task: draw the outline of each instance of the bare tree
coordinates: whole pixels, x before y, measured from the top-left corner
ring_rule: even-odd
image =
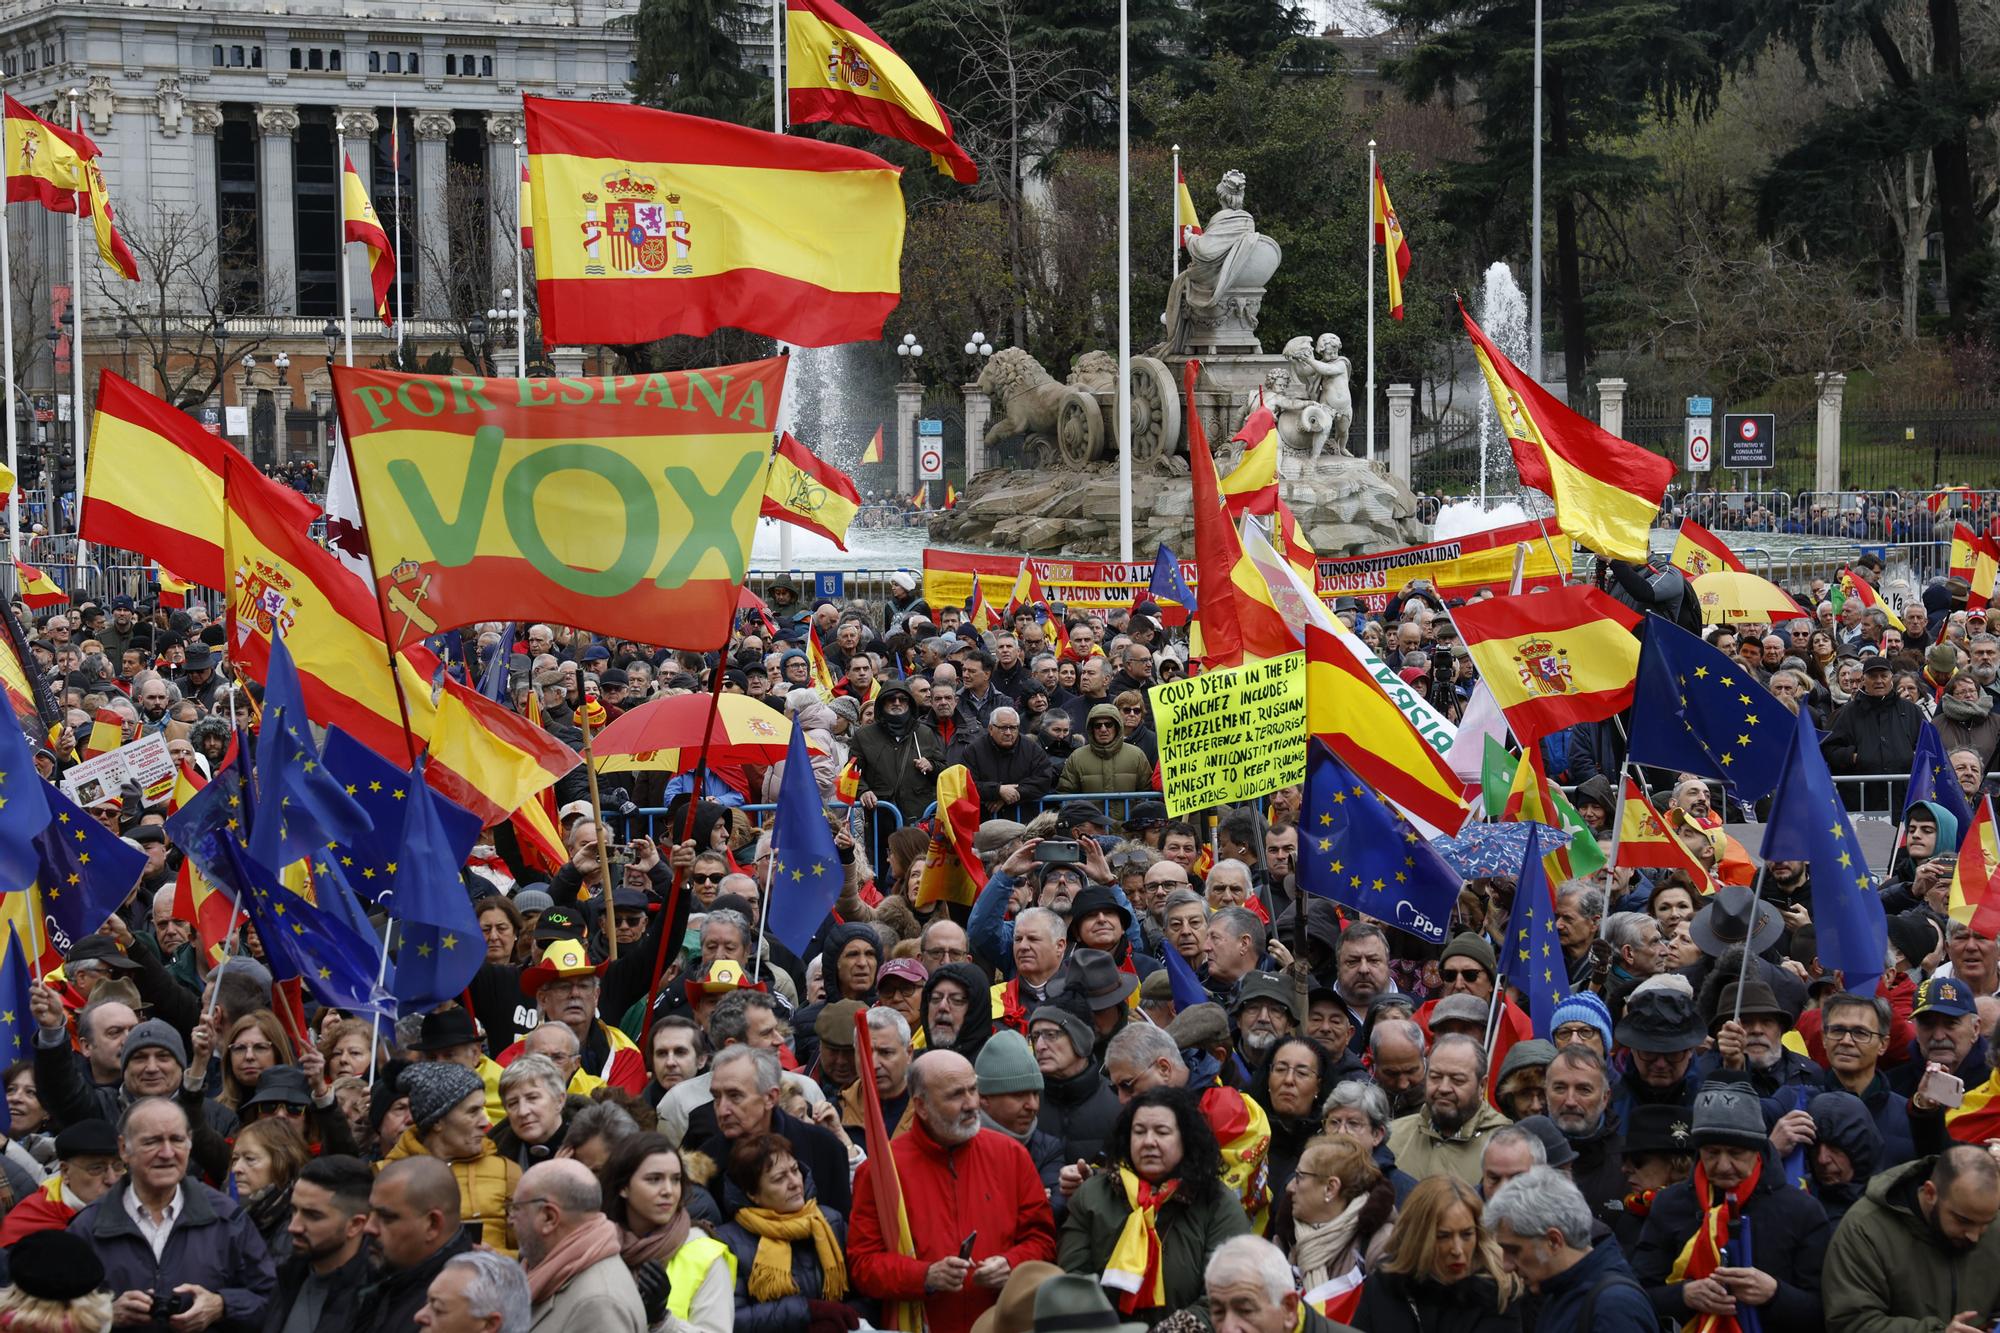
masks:
[[[268,290],[289,288],[289,274],[276,274],[263,292],[253,292],[248,284],[229,276],[220,261],[222,241],[196,214],[154,203],[145,217],[121,223],[121,229],[136,260],[141,278],[128,282],[100,266],[96,269],[95,310],[111,310],[130,327],[143,365],[151,369],[157,396],[182,409],[194,408],[219,395],[220,383],[268,340],[266,335],[231,332],[219,344],[211,333],[217,320],[273,314]]]
[[[493,204],[484,167],[453,162],[446,167],[443,196],[446,222],[437,232],[445,238],[441,247],[419,241],[420,260],[427,271],[443,275],[444,318],[452,327],[452,336],[461,356],[481,375],[492,375],[496,369],[491,346],[497,332],[486,328],[485,314],[496,298],[490,237],[509,222]],[[474,336],[477,329],[485,329],[485,339]]]

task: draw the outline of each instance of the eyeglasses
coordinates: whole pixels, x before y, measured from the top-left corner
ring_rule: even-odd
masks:
[[[928,959],[937,959],[947,961],[968,961],[972,956],[969,950],[937,947],[922,949],[923,956]]]
[[[1120,706],[1119,710],[1121,714],[1132,715],[1139,715],[1143,713],[1143,708],[1139,706]]]
[[[536,1198],[522,1199],[509,1201],[504,1207],[503,1212],[510,1215],[520,1210],[551,1202],[545,1196]]]
[[[719,884],[726,876],[726,872],[690,872],[689,879],[695,883]]]
[[[1121,1099],[1133,1093],[1137,1084],[1145,1075],[1139,1074],[1124,1079],[1112,1081],[1111,1085],[1112,1089]]]
[[[1881,1035],[1871,1028],[1840,1025],[1824,1028],[1824,1035],[1830,1041],[1850,1041],[1856,1044],[1864,1044],[1877,1040]]]
[[[1552,1035],[1552,1041],[1559,1045],[1588,1040],[1594,1037],[1601,1038],[1601,1034],[1595,1026],[1587,1023],[1567,1023],[1556,1028]]]
[[[227,1048],[229,1053],[236,1056],[265,1055],[275,1052],[275,1046],[268,1042],[255,1042],[233,1044]]]
[[[1470,969],[1449,969],[1440,971],[1442,979],[1448,982],[1456,981],[1470,983],[1475,982],[1482,978],[1485,974],[1483,969],[1472,968]]]

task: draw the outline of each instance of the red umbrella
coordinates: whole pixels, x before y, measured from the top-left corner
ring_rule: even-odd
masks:
[[[591,751],[599,772],[651,771],[690,772],[701,757],[704,732],[709,738],[707,761],[711,769],[746,764],[768,765],[785,759],[793,726],[785,716],[758,700],[739,694],[723,694],[715,703],[714,726],[708,727],[712,697],[705,692],[665,697],[645,703],[621,715],[593,738]]]

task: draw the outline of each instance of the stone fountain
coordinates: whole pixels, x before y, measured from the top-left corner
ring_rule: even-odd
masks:
[[[1356,415],[1352,367],[1333,333],[1293,336],[1278,354],[1265,353],[1257,332],[1261,302],[1283,256],[1276,241],[1256,231],[1253,217],[1243,209],[1246,180],[1230,170],[1216,188],[1221,207],[1189,242],[1189,261],[1169,293],[1166,341],[1131,361],[1132,471],[1135,553],[1145,557],[1162,541],[1191,556],[1192,521],[1182,370],[1190,358],[1201,361],[1193,405],[1224,476],[1245,447],[1230,440],[1260,405],[1272,409],[1281,445],[1280,493],[1320,555],[1342,555],[1414,544],[1426,538],[1408,482],[1347,447]],[[986,471],[973,478],[953,509],[931,519],[931,535],[939,540],[1038,555],[1105,556],[1116,546],[1119,504],[1116,450],[1117,359],[1099,350],[1078,357],[1065,381],[1058,381],[1024,349],[1009,348],[990,357],[978,382],[995,407],[985,445],[1023,436],[1031,463],[1027,468]]]

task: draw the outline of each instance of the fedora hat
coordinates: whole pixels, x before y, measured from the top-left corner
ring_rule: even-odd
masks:
[[[1776,942],[1783,932],[1782,916],[1770,903],[1763,901],[1747,886],[1726,884],[1721,887],[1706,906],[1689,922],[1691,940],[1706,954],[1717,957],[1731,947],[1748,942],[1751,953],[1760,954]]]
[[[1123,1004],[1139,986],[1139,979],[1133,974],[1121,970],[1109,954],[1098,949],[1078,948],[1071,953],[1069,965],[1073,988],[1080,993],[1093,1011],[1109,1010]]]
[[[408,1045],[408,1050],[423,1053],[447,1049],[481,1041],[472,1015],[462,1007],[454,1007],[427,1014],[423,1017],[418,1039]]]
[[[1092,1277],[1064,1274],[1047,1279],[1034,1293],[1032,1330],[1036,1333],[1077,1333],[1081,1330],[1107,1330],[1113,1333],[1145,1333],[1146,1324],[1121,1320],[1099,1282]]]
[[[1704,1043],[1708,1035],[1692,997],[1669,989],[1653,989],[1634,993],[1628,1001],[1625,1012],[1616,1029],[1617,1042],[1628,1049],[1653,1053],[1671,1054],[1689,1050]]]
[[[1040,1287],[1051,1279],[1063,1275],[1063,1270],[1053,1263],[1031,1260],[1013,1268],[995,1304],[981,1313],[972,1325],[972,1333],[1030,1333],[1034,1326],[1034,1309],[1036,1294]]]
[[[1780,1003],[1770,985],[1760,977],[1753,976],[1745,982],[1732,981],[1723,985],[1717,997],[1715,1010],[1710,1019],[1710,1030],[1718,1028],[1735,1016],[1739,986],[1742,998],[1741,1013],[1745,1016],[1762,1016],[1779,1018],[1788,1028],[1796,1021],[1796,1016]]]

